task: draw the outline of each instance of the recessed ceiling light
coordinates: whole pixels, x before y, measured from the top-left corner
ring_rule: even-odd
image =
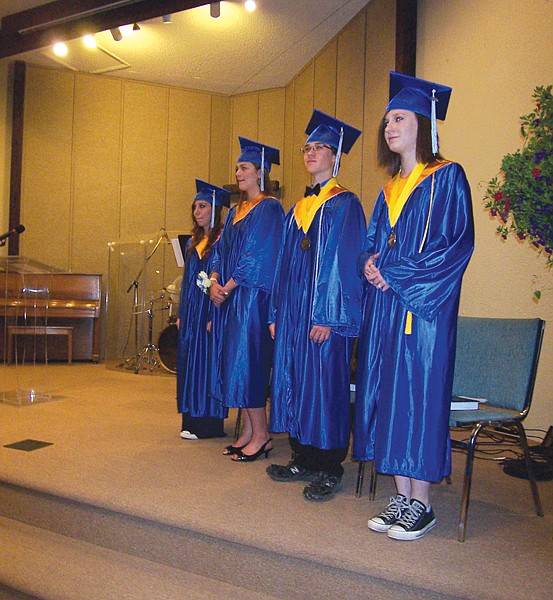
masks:
[[[256,4],[255,0],[246,0],[244,3],[244,5],[245,9],[249,12],[253,12],[256,8]]]
[[[67,56],[68,52],[68,49],[65,43],[61,42],[57,42],[53,47],[53,51],[56,56],[62,57]]]
[[[92,49],[96,48],[97,45],[94,36],[89,34],[90,35],[85,35],[82,40],[84,45],[89,48]]]

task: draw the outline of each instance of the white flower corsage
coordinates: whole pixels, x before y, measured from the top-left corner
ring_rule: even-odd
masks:
[[[207,273],[203,271],[200,271],[197,276],[196,283],[197,285],[206,295],[209,294],[209,289],[212,283]]]

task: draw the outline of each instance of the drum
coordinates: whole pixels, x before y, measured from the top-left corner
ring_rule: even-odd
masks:
[[[178,328],[176,324],[169,324],[160,334],[158,344],[158,350],[161,363],[164,368],[170,372],[176,374],[177,370],[177,360],[178,338]]]
[[[167,322],[171,324],[176,323],[177,319],[178,312],[180,299],[180,293],[182,282],[182,276],[179,276],[170,284],[165,288],[169,295],[169,301],[168,306],[169,312]]]

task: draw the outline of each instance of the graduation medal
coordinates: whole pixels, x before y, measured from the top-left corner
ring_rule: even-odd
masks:
[[[302,240],[300,244],[300,247],[302,251],[307,251],[310,247],[310,241],[308,237],[306,235]]]
[[[392,248],[394,247],[397,239],[395,231],[394,232],[393,227],[388,238],[387,242],[389,247]]]

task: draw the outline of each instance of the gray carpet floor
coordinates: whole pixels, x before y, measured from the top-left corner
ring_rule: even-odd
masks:
[[[269,462],[287,463],[291,454],[285,435],[276,435],[269,461],[261,459],[253,463],[234,463],[220,453],[224,444],[232,441],[235,413],[228,419],[228,440],[185,441],[179,438],[180,416],[176,412],[173,376],[144,375],[106,369],[102,364],[50,364],[47,369],[37,366],[22,374],[21,368],[0,366],[1,389],[8,392],[28,385],[51,392],[52,401],[21,406],[0,403],[0,481],[172,526],[185,527],[201,534],[314,562],[325,568],[336,568],[429,590],[434,594],[462,598],[553,598],[553,482],[539,482],[545,517],[536,517],[528,482],[505,475],[496,463],[478,459],[475,469],[466,543],[456,541],[464,456],[455,452],[452,484],[433,485],[433,504],[438,520],[437,528],[417,542],[397,542],[367,530],[366,519],[385,505],[394,491],[392,479],[380,476],[374,503],[355,496],[356,463],[347,459],[343,490],[329,503],[306,502],[301,493],[304,483],[273,483],[264,472]],[[30,439],[52,444],[36,450],[22,451],[4,446]]]

